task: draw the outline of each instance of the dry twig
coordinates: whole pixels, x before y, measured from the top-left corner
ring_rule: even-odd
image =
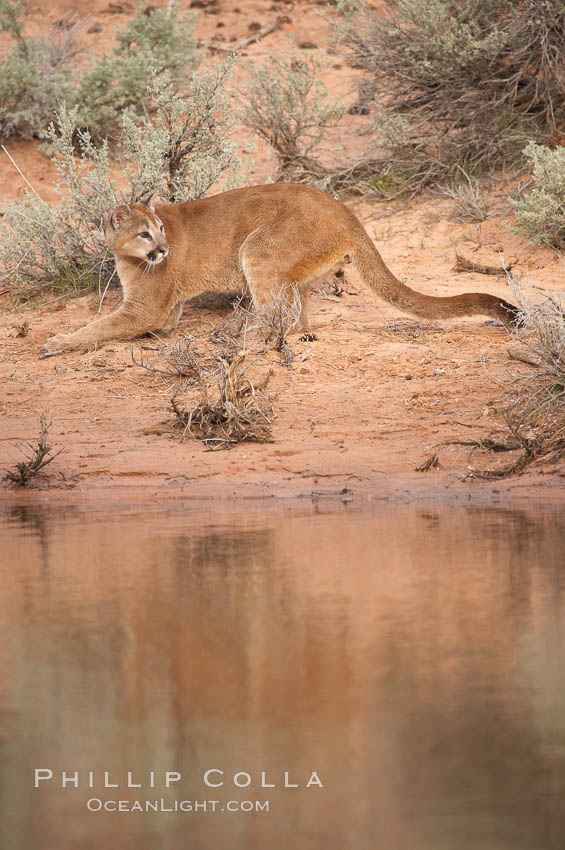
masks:
[[[39,417],[40,433],[37,443],[27,442],[18,446],[26,459],[15,464],[13,469],[5,471],[2,481],[17,487],[27,487],[41,472],[45,467],[55,459],[62,449],[53,454],[52,449],[47,443],[49,429],[53,420],[48,421],[45,413],[41,412]]]

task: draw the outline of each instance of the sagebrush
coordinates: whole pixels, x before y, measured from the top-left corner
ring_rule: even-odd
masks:
[[[115,34],[117,43],[113,50],[85,64],[79,56],[85,50],[79,46],[78,37],[83,25],[76,19],[52,21],[43,35],[29,36],[24,29],[22,3],[11,0],[0,0],[0,30],[9,34],[14,42],[13,48],[3,56],[0,65],[0,139],[42,137],[63,103],[70,109],[76,106],[76,125],[97,140],[120,135],[122,111],[129,110],[135,115],[143,115],[152,109],[149,84],[152,77],[168,74],[179,87],[187,81],[191,71],[199,62],[201,54],[194,36],[195,14],[187,12],[181,16],[178,3],[168,4],[164,11],[144,2],[139,3],[134,17]]]
[[[348,175],[349,181],[365,180],[369,188],[388,196],[415,192],[428,185],[456,178],[459,166],[472,176],[517,164],[526,141],[552,142],[565,121],[565,77],[562,71],[565,58],[565,0],[393,0],[384,12],[360,0],[342,0],[335,28],[337,44],[355,66],[364,69],[363,98],[373,105],[374,159]]]
[[[175,92],[190,81],[191,72],[200,61],[201,53],[194,38],[195,16],[191,11],[180,15],[178,3],[170,4],[163,10],[150,6],[146,0],[138,5],[136,14],[123,29],[116,31],[117,44],[111,53],[106,53],[81,74],[73,104],[77,105],[77,125],[99,140],[108,136],[119,137],[122,125],[122,115],[126,111],[135,116],[145,116],[159,106],[152,98],[155,80],[167,79],[169,87],[174,81]]]
[[[279,166],[278,179],[299,179],[303,176],[319,175],[321,167],[314,154],[324,137],[326,129],[335,125],[345,113],[345,107],[336,99],[330,99],[327,88],[319,76],[327,64],[311,54],[290,49],[283,51],[271,49],[264,60],[258,65],[247,64],[248,82],[240,91],[241,106],[240,115],[242,122],[270,145],[277,155]]]
[[[515,209],[518,229],[534,242],[560,249],[565,249],[565,147],[558,146],[554,149],[531,142],[523,152],[533,165],[533,188],[512,203]]]
[[[521,342],[533,356],[534,367],[529,373],[512,377],[501,411],[502,417],[521,454],[510,465],[496,474],[520,471],[530,464],[541,460],[548,462],[557,460],[565,456],[565,293],[548,294],[541,302],[535,303],[525,297],[518,281],[509,276],[515,299],[521,311],[521,325],[518,336]]]
[[[502,425],[488,437],[473,439],[466,436],[444,441],[434,447],[433,453],[415,469],[424,472],[440,465],[439,449],[444,446],[468,446],[474,456],[481,451],[482,462],[474,460],[469,464],[466,477],[494,480],[521,472],[532,465],[554,463],[565,457],[565,292],[548,295],[541,301],[534,303],[525,295],[519,282],[507,272],[507,277],[520,311],[520,317],[516,333],[520,346],[513,357],[531,365],[517,374],[505,373],[505,391],[495,412]],[[493,466],[485,460],[485,453],[506,457],[510,452],[512,459]]]

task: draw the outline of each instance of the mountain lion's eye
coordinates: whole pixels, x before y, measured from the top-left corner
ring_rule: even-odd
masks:
[[[138,234],[139,237],[145,239],[150,239],[152,238],[150,233],[146,231],[145,231]]]
[[[160,228],[161,233],[162,233],[166,232],[164,230],[164,225],[162,224],[161,223]]]

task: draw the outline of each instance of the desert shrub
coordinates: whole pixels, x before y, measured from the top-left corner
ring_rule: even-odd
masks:
[[[366,99],[375,98],[375,158],[368,170],[358,169],[359,177],[377,176],[375,188],[385,194],[416,191],[426,185],[455,177],[458,165],[473,175],[516,163],[528,138],[539,142],[551,140],[565,119],[565,1],[557,0],[394,0],[383,14],[361,0],[343,0],[339,5],[343,15],[336,23],[336,40],[353,64],[367,72],[362,87]]]
[[[109,136],[117,137],[120,133],[122,114],[125,110],[131,110],[137,115],[147,114],[154,106],[150,96],[154,92],[150,81],[166,75],[178,87],[188,81],[191,71],[199,63],[200,55],[194,36],[195,15],[188,12],[180,16],[178,3],[171,4],[164,10],[149,8],[146,0],[139,4],[135,15],[124,28],[116,33],[117,44],[112,53],[106,53],[81,74],[73,102],[77,107],[77,126],[88,130],[92,137],[100,139]]]
[[[122,111],[129,109],[136,114],[144,114],[152,108],[149,83],[153,76],[170,75],[179,87],[186,81],[199,60],[200,53],[193,37],[195,16],[188,12],[181,16],[176,2],[163,10],[148,7],[146,0],[139,4],[135,15],[124,28],[116,32],[117,44],[112,52],[103,54],[78,74],[75,59],[80,50],[77,43],[79,23],[64,29],[52,23],[46,35],[33,39],[23,34],[22,3],[0,0],[0,28],[11,35],[16,44],[0,66],[0,137],[41,137],[63,102],[70,108],[76,106],[76,124],[79,129],[88,130],[90,137],[99,140],[120,135]]]
[[[271,145],[278,157],[280,173],[278,178],[294,177],[301,172],[319,173],[320,167],[313,155],[323,138],[325,129],[335,125],[345,113],[345,107],[335,99],[329,100],[327,88],[319,78],[319,74],[326,66],[324,61],[304,52],[270,50],[264,61],[257,65],[247,64],[248,82],[240,91],[241,105],[240,117],[243,123]]]
[[[226,176],[228,189],[238,179],[242,164],[235,154],[236,145],[231,137],[234,132],[234,117],[229,98],[228,84],[236,59],[230,59],[211,70],[192,74],[186,96],[178,95],[171,77],[154,76],[149,86],[149,94],[156,108],[154,115],[137,120],[127,113],[123,116],[123,146],[125,158],[134,164],[126,169],[135,195],[145,195],[164,182],[166,198],[175,203],[204,197],[222,176]]]
[[[53,119],[58,104],[63,100],[72,99],[74,92],[72,69],[75,58],[80,51],[77,42],[78,24],[66,29],[59,28],[52,24],[44,38],[33,39],[23,36],[22,5],[5,0],[0,0],[0,30],[9,34],[15,42],[15,47],[0,61],[0,138],[6,139],[12,137],[30,138],[39,135]]]
[[[532,162],[534,188],[513,202],[515,208],[518,229],[524,233],[534,242],[561,249],[565,248],[565,147],[559,146],[553,150],[547,147],[532,142],[524,149],[525,156]]]
[[[62,200],[55,206],[50,206],[31,190],[27,190],[24,198],[6,206],[1,226],[0,262],[5,276],[16,286],[22,298],[47,285],[65,291],[82,291],[107,278],[112,270],[111,258],[104,246],[101,225],[105,215],[117,204],[115,187],[109,176],[110,163],[107,143],[96,148],[88,134],[76,129],[76,110],[69,111],[64,107],[56,122],[48,131],[51,153],[60,181],[56,186]],[[75,143],[79,144],[79,155],[75,157]]]
[[[151,95],[159,98],[159,111],[154,120],[144,119],[139,126],[125,114],[121,151],[129,186],[119,192],[110,176],[110,156],[107,142],[96,146],[88,132],[77,127],[77,109],[63,108],[46,135],[59,178],[57,187],[61,200],[56,206],[49,206],[30,187],[22,200],[6,205],[0,229],[0,265],[4,277],[14,284],[22,298],[31,296],[41,288],[58,288],[65,292],[78,292],[101,287],[111,279],[114,271],[113,257],[105,247],[102,226],[110,210],[120,203],[128,203],[155,189],[162,189],[163,199],[193,200],[204,196],[212,184],[223,175],[235,177],[241,164],[234,154],[234,147],[229,137],[233,127],[227,108],[226,84],[230,69],[229,65],[201,74],[195,71],[190,85],[191,94],[185,99],[178,97],[169,78],[159,78],[160,94],[155,93],[156,82],[154,77]]]
[[[511,462],[496,469],[472,470],[475,477],[497,478],[521,471],[533,463],[556,461],[565,456],[565,315],[563,303],[563,293],[547,297],[540,303],[533,303],[523,295],[520,285],[514,278],[510,277],[515,299],[521,310],[521,325],[518,336],[526,351],[528,362],[535,364],[528,374],[517,375],[509,379],[508,387],[500,409],[500,415],[507,429],[507,447],[519,452]]]

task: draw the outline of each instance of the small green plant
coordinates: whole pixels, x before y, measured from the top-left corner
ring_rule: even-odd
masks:
[[[320,165],[312,155],[323,139],[326,128],[334,126],[346,112],[346,108],[336,99],[329,100],[327,88],[318,77],[327,64],[310,54],[301,52],[270,50],[262,64],[246,66],[249,77],[240,94],[242,106],[240,116],[244,124],[269,143],[276,153],[279,161],[279,180],[302,173],[320,173]]]
[[[73,81],[73,66],[75,58],[80,51],[77,41],[78,23],[66,29],[57,28],[54,24],[50,26],[45,37],[33,39],[23,35],[22,4],[4,0],[0,0],[0,31],[7,33],[15,42],[13,49],[2,57],[0,64],[0,138],[5,139],[12,137],[31,138],[40,134],[52,120],[59,103],[73,98],[75,85]]]
[[[32,38],[24,33],[22,4],[11,0],[0,0],[0,29],[10,35],[15,44],[0,66],[0,138],[20,137],[29,138],[42,136],[62,104],[76,108],[76,124],[79,129],[88,131],[91,138],[100,141],[107,137],[118,138],[121,128],[121,116],[125,109],[142,116],[152,109],[149,84],[153,76],[169,75],[179,88],[187,80],[199,61],[201,53],[194,38],[194,13],[179,14],[178,3],[168,4],[166,11],[149,7],[146,0],[139,3],[136,13],[124,28],[116,32],[117,46],[111,51],[103,54],[82,71],[77,68],[76,57],[81,52],[77,40],[80,24],[76,23],[68,28],[60,28],[53,22],[45,36]]]
[[[554,149],[531,142],[523,152],[533,165],[533,176],[534,188],[519,199],[512,201],[516,211],[517,228],[534,242],[559,249],[565,249],[565,147],[559,146]]]
[[[103,224],[110,211],[119,203],[129,203],[159,188],[164,199],[175,201],[199,199],[222,177],[236,181],[241,165],[230,137],[234,120],[227,107],[227,84],[232,62],[205,73],[193,72],[189,97],[180,99],[169,77],[152,78],[150,94],[160,107],[153,120],[145,117],[138,125],[127,112],[123,118],[121,154],[129,187],[119,192],[110,176],[110,156],[108,142],[96,146],[89,133],[77,127],[77,108],[68,109],[64,106],[47,134],[50,154],[58,172],[60,201],[55,207],[45,203],[30,185],[23,199],[5,206],[5,213],[0,226],[0,265],[3,277],[15,285],[21,299],[31,297],[43,288],[54,288],[63,292],[76,293],[105,286],[114,276],[114,260],[104,243]]]
[[[111,53],[106,53],[81,75],[72,103],[77,106],[77,126],[88,130],[92,138],[100,139],[110,136],[116,139],[121,131],[123,111],[130,110],[135,116],[145,115],[156,106],[151,98],[153,89],[150,82],[166,76],[170,87],[174,82],[176,89],[188,81],[191,71],[200,62],[201,53],[194,38],[195,14],[187,12],[180,16],[178,3],[169,4],[166,10],[149,8],[145,0],[138,5],[136,14],[123,29],[116,32],[117,45]]]

